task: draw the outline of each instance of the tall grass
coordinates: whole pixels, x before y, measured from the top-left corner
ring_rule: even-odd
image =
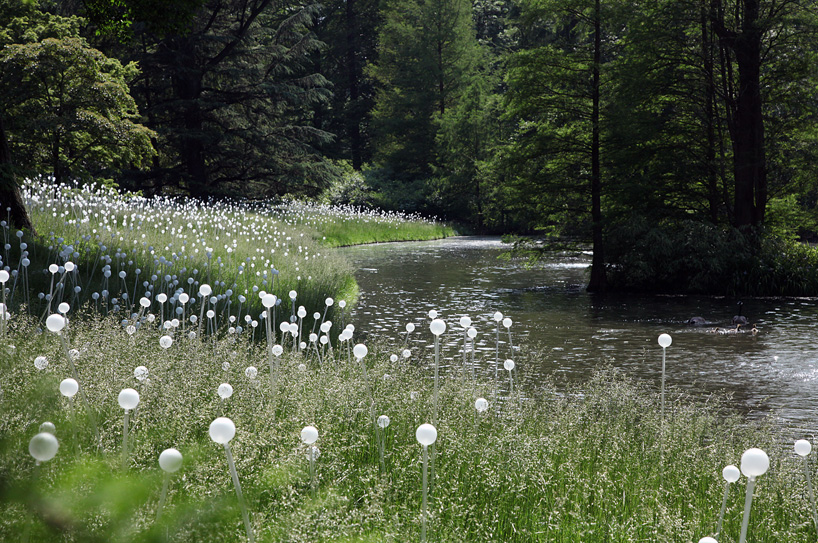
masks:
[[[131,337],[109,318],[70,322],[70,344],[79,351],[77,366],[100,426],[103,442],[99,453],[91,444],[93,433],[83,410],[78,410],[78,444],[72,443],[67,406],[56,388],[68,371],[56,336],[39,332],[35,322],[15,314],[8,341],[17,348],[0,359],[0,540],[61,541],[243,541],[243,525],[222,451],[207,435],[208,424],[217,416],[229,416],[239,429],[231,445],[258,541],[413,541],[420,537],[421,449],[413,435],[418,425],[430,420],[432,405],[432,360],[427,353],[413,363],[389,361],[395,345],[369,345],[368,366],[376,415],[387,414],[392,422],[385,432],[385,471],[381,472],[377,434],[369,410],[369,400],[357,363],[347,364],[345,352],[319,361],[285,349],[274,406],[266,378],[263,347],[233,338],[205,342],[179,337],[168,351],[159,348],[159,332],[146,326]],[[751,520],[751,542],[807,541],[815,539],[800,461],[769,424],[746,421],[731,411],[726,400],[698,401],[671,390],[663,434],[656,386],[633,381],[616,370],[602,368],[581,385],[569,389],[550,383],[525,383],[525,399],[507,398],[477,419],[473,404],[475,396],[490,396],[492,356],[478,361],[488,378],[473,385],[469,374],[443,372],[434,472],[430,496],[430,541],[609,542],[643,541],[688,542],[714,532],[723,492],[721,469],[752,445],[770,452],[773,467],[758,482]],[[115,395],[126,386],[139,388],[142,399],[133,419],[131,459],[127,471],[120,470],[121,414]],[[36,469],[25,447],[45,419],[55,423],[61,446],[56,458]],[[179,449],[185,458],[183,467],[171,480],[161,523],[154,520],[162,479],[156,458],[167,446]],[[723,541],[737,540],[743,501],[744,479],[731,488]],[[299,437],[306,424],[318,427],[317,493],[310,493],[309,463]],[[223,403],[215,391],[221,382],[231,382],[236,392]],[[517,366],[535,365],[541,354],[524,350]],[[148,366],[150,382],[137,383],[132,370],[139,365]],[[32,360],[42,354],[51,362],[45,370],[36,370]],[[260,368],[257,379],[249,380],[243,371],[249,364]]]
[[[255,318],[262,310],[256,293],[262,291],[274,293],[284,301],[281,312],[290,315],[288,293],[294,289],[298,294],[296,305],[318,307],[326,297],[353,302],[358,293],[351,265],[327,247],[356,243],[433,238],[449,236],[453,231],[437,222],[412,215],[367,211],[350,207],[334,207],[292,202],[277,205],[255,202],[202,202],[170,198],[146,198],[95,187],[74,188],[33,182],[25,186],[24,195],[40,237],[18,239],[8,227],[2,227],[3,242],[10,247],[0,253],[4,266],[19,267],[22,250],[19,242],[26,242],[31,264],[28,269],[33,298],[17,297],[38,304],[38,294],[49,295],[50,274],[45,271],[49,264],[71,261],[79,265],[79,271],[70,287],[82,287],[77,297],[65,289],[54,296],[78,304],[98,295],[93,306],[106,311],[115,306],[132,311],[139,297],[166,292],[170,299],[169,312],[180,306],[174,296],[183,290],[195,298],[200,283],[210,283],[218,300],[215,309],[218,314],[237,314],[239,305]],[[239,320],[233,327],[250,328]],[[106,266],[111,277],[102,277]],[[328,318],[334,318],[332,307]]]

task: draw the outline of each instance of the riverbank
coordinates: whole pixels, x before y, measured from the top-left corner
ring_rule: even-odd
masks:
[[[0,487],[0,539],[39,541],[238,541],[245,537],[241,514],[222,447],[208,438],[208,425],[218,416],[230,417],[238,430],[231,446],[256,541],[412,541],[420,536],[421,448],[414,438],[416,427],[433,419],[433,361],[425,328],[409,343],[410,359],[390,359],[402,346],[402,337],[371,343],[364,361],[368,374],[333,340],[333,354],[292,353],[288,343],[278,358],[276,388],[271,388],[265,346],[231,338],[201,342],[177,333],[168,349],[161,347],[156,326],[144,326],[131,335],[112,319],[72,320],[67,338],[101,438],[97,448],[89,412],[77,395],[73,407],[58,392],[59,381],[71,375],[59,338],[16,314],[4,344],[16,346],[0,363],[0,468],[5,483]],[[699,402],[677,391],[668,392],[665,422],[660,419],[658,390],[612,369],[602,369],[580,384],[565,389],[548,382],[526,382],[526,373],[515,375],[515,390],[525,387],[526,397],[510,394],[509,372],[501,371],[498,401],[494,400],[494,383],[454,367],[442,370],[434,466],[430,489],[429,541],[478,541],[689,542],[714,532],[724,489],[721,471],[726,464],[738,464],[744,449],[758,446],[771,454],[771,470],[758,480],[751,519],[752,542],[805,541],[815,538],[800,461],[770,426],[734,415],[727,398]],[[53,422],[60,447],[55,458],[36,468],[25,447],[44,421]],[[173,446],[185,457],[180,471],[169,478],[168,493],[160,521],[156,519],[163,477],[156,461],[160,452]],[[723,538],[738,540],[746,479],[730,486]],[[116,404],[119,391],[129,386],[140,392],[140,403],[130,420],[129,449],[123,470],[123,410]],[[307,424],[318,428],[314,491],[300,432]],[[518,369],[533,367],[545,354],[523,350],[517,359]],[[479,415],[473,407],[476,395],[489,399],[489,411]],[[391,423],[381,433],[370,416],[389,415]],[[217,393],[220,383],[231,383],[234,393],[224,400]],[[479,355],[477,365],[493,367],[494,357]],[[45,356],[49,364],[35,366],[34,357]]]
[[[375,212],[344,206],[326,206],[289,201],[277,205],[254,202],[202,202],[178,198],[143,198],[98,187],[71,188],[32,183],[24,187],[24,197],[40,237],[19,236],[4,225],[2,232],[6,246],[0,255],[12,275],[10,300],[40,314],[47,306],[67,302],[74,307],[92,307],[103,312],[127,310],[126,315],[139,309],[138,302],[145,296],[153,307],[162,291],[167,299],[164,309],[169,315],[191,315],[179,296],[184,290],[192,307],[202,284],[211,286],[215,319],[233,317],[232,327],[240,333],[252,323],[241,319],[262,313],[258,292],[274,293],[287,306],[321,307],[328,297],[340,303],[326,306],[328,319],[340,317],[343,303],[353,305],[358,292],[350,263],[329,248],[339,244],[443,237],[455,233],[449,226],[414,215]],[[77,267],[61,281],[63,266],[68,261]],[[47,269],[52,265],[59,267],[55,273]]]

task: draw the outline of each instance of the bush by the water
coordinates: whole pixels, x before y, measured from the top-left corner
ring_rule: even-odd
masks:
[[[413,435],[419,424],[431,421],[432,382],[427,338],[410,340],[411,359],[389,358],[399,348],[386,342],[371,344],[365,361],[375,402],[372,411],[359,364],[338,344],[322,363],[313,355],[283,350],[275,399],[271,393],[265,347],[233,338],[201,341],[179,334],[167,350],[159,345],[160,332],[146,323],[132,335],[112,319],[71,319],[67,338],[102,436],[97,450],[87,411],[76,401],[76,441],[72,436],[71,409],[58,390],[59,381],[71,375],[59,338],[24,317],[15,314],[0,359],[0,540],[116,542],[179,541],[233,542],[244,540],[244,530],[223,448],[208,438],[208,424],[218,416],[231,417],[238,431],[231,445],[257,541],[417,541],[420,527],[421,448]],[[744,449],[760,446],[770,454],[772,467],[758,482],[751,520],[751,542],[810,541],[817,537],[808,510],[801,461],[770,427],[735,416],[725,401],[711,399],[704,403],[677,393],[669,393],[665,424],[660,420],[656,387],[634,381],[611,369],[602,369],[580,386],[568,389],[549,383],[526,383],[526,397],[508,397],[507,381],[502,382],[499,401],[493,401],[493,355],[478,360],[477,383],[455,365],[442,373],[439,422],[430,497],[430,541],[575,542],[692,541],[714,532],[724,487],[721,471],[726,464],[737,464]],[[60,447],[55,459],[36,467],[26,447],[42,422],[53,421]],[[122,412],[116,396],[125,387],[137,388],[142,399],[132,418],[130,459],[125,470],[121,467]],[[160,451],[175,446],[184,456],[183,468],[171,478],[161,521],[155,520],[163,476],[156,462]],[[731,486],[723,539],[737,541],[744,499],[744,481]],[[299,435],[306,424],[318,428],[317,492],[311,493],[308,463]],[[525,351],[517,358],[518,368],[533,367],[542,355]],[[370,414],[390,416],[392,424],[380,435]],[[491,400],[490,410],[479,417],[473,406],[477,395]],[[224,401],[216,393],[222,382],[233,384],[234,394]],[[148,379],[137,381],[133,369],[145,365]],[[384,470],[380,464],[378,439],[385,439]],[[36,356],[46,356],[47,366],[33,364]]]
[[[696,221],[689,221],[670,224],[653,224],[643,221],[634,221],[614,228],[606,237],[606,255],[609,285],[614,290],[665,293],[776,296],[813,296],[818,294],[818,250],[793,240],[784,239],[762,231],[743,232]]]

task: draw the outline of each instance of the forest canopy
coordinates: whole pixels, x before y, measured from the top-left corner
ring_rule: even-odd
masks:
[[[322,4],[301,0],[76,0],[7,0],[0,8],[0,134],[8,150],[5,180],[41,174],[72,183],[100,179],[147,194],[186,194],[197,197],[279,198],[287,195],[440,215],[478,232],[529,234],[592,243],[594,255],[591,289],[635,288],[660,272],[646,264],[662,252],[650,249],[696,236],[712,241],[690,253],[715,251],[705,274],[757,267],[770,237],[784,244],[816,237],[818,106],[818,6],[801,0],[486,0],[331,0]],[[661,282],[663,291],[680,284],[677,272]],[[634,236],[664,240],[652,245],[627,243]],[[697,281],[678,290],[719,290]]]

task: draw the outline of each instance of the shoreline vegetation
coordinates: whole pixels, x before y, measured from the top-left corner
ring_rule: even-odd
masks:
[[[435,419],[439,438],[431,452],[429,541],[689,542],[714,533],[724,489],[721,468],[738,463],[744,450],[756,446],[770,453],[771,470],[758,481],[751,519],[751,541],[805,541],[815,537],[801,461],[771,421],[749,421],[731,408],[728,396],[697,400],[677,390],[667,391],[663,420],[657,387],[603,366],[580,385],[530,380],[525,371],[544,355],[525,344],[515,356],[513,388],[504,369],[497,389],[492,378],[499,359],[479,353],[474,368],[452,364],[442,368],[438,395],[428,319],[406,316],[419,330],[369,342],[365,350],[351,348],[366,332],[345,326],[344,305],[355,303],[351,266],[323,245],[341,223],[359,239],[376,223],[382,231],[401,232],[401,222],[424,221],[346,209],[338,219],[325,207],[289,203],[280,209],[145,199],[96,190],[29,186],[25,193],[42,238],[32,241],[5,227],[2,251],[9,316],[0,330],[0,540],[111,542],[244,541],[243,508],[256,541],[417,541],[421,528],[421,452],[414,429]],[[221,445],[211,442],[207,426],[218,417],[230,417],[237,430],[231,445],[236,477],[229,475]],[[746,479],[730,486],[722,540],[738,540]],[[26,451],[33,436],[52,430],[60,446],[55,457],[38,465]],[[176,448],[184,458],[179,472],[165,477],[156,460],[168,448]],[[313,471],[299,432],[308,425],[318,429]],[[140,401],[124,420],[117,394],[132,387]],[[60,310],[69,320],[60,337],[42,324]],[[60,384],[73,376],[81,393],[69,399]],[[489,399],[488,411],[475,411],[477,397]],[[375,424],[381,414],[391,418],[388,426]],[[268,314],[276,321],[265,335]],[[239,479],[244,499],[233,489]],[[442,232],[434,223],[426,232]]]
[[[5,250],[0,256],[9,268],[16,288],[29,284],[30,297],[13,299],[42,312],[51,297],[77,305],[92,297],[94,307],[104,310],[133,309],[144,292],[155,295],[164,290],[169,301],[167,311],[180,313],[179,292],[184,289],[194,302],[200,283],[213,285],[214,312],[235,317],[234,327],[249,329],[240,319],[263,312],[257,293],[263,291],[275,294],[287,310],[292,291],[296,293],[298,306],[319,307],[327,297],[353,305],[358,291],[350,263],[331,250],[336,246],[402,240],[429,240],[455,235],[453,227],[413,214],[369,210],[354,206],[327,205],[290,201],[274,204],[220,201],[207,203],[185,198],[146,198],[101,187],[70,187],[30,181],[22,191],[39,237],[22,236],[2,222]],[[78,270],[52,294],[54,274],[43,270],[56,261],[58,266],[71,260]],[[337,306],[327,307],[330,320],[339,313]]]
[[[420,448],[413,436],[417,426],[430,421],[433,406],[433,366],[427,322],[409,342],[410,358],[390,356],[402,350],[402,337],[371,343],[361,365],[345,351],[352,346],[332,343],[320,359],[315,351],[293,352],[287,343],[276,361],[277,391],[271,395],[265,345],[242,338],[190,339],[179,333],[167,349],[161,346],[156,323],[129,335],[112,316],[71,319],[66,336],[102,440],[97,447],[88,412],[80,401],[70,405],[57,388],[70,372],[58,336],[40,328],[35,319],[15,315],[3,343],[0,407],[0,473],[0,539],[39,541],[244,541],[241,515],[221,448],[207,437],[208,424],[217,417],[229,417],[238,429],[231,445],[256,541],[417,541],[420,528]],[[661,421],[656,384],[639,382],[612,368],[599,368],[583,385],[566,387],[550,382],[527,382],[522,372],[511,395],[508,380],[501,381],[496,401],[491,377],[494,356],[479,358],[477,377],[455,365],[441,372],[438,432],[430,490],[429,541],[478,541],[689,542],[714,532],[724,489],[721,468],[738,463],[743,450],[757,446],[770,453],[771,470],[758,480],[750,524],[751,542],[806,541],[815,538],[801,462],[770,421],[748,421],[733,410],[728,397],[697,400],[677,390],[667,391],[665,421]],[[54,459],[37,467],[25,452],[28,441],[45,420],[54,424],[60,447]],[[156,458],[169,446],[182,452],[183,468],[171,477],[161,520],[156,520],[162,477]],[[722,540],[738,540],[746,478],[730,487]],[[122,467],[122,413],[116,394],[123,388],[136,388],[141,399],[132,417],[127,465]],[[300,430],[309,424],[319,429],[314,491]],[[541,354],[523,348],[517,368],[532,366]],[[474,407],[477,396],[489,399],[489,410],[481,414]],[[231,383],[233,394],[224,400],[217,392],[221,383]],[[388,415],[390,426],[380,429],[372,416]],[[35,367],[34,356],[43,356],[49,362]]]

